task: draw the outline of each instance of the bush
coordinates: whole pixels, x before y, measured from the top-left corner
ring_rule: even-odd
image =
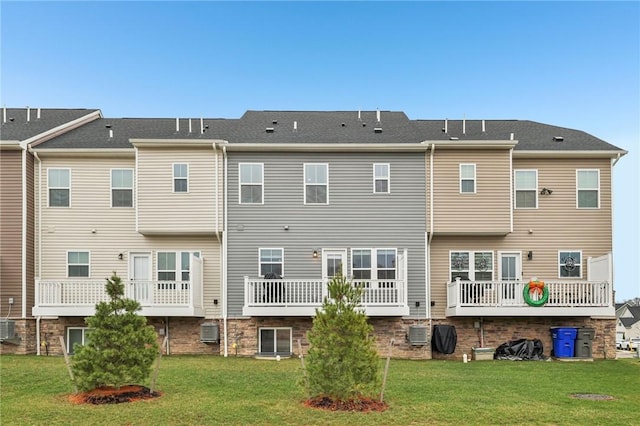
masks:
[[[119,388],[123,385],[139,383],[149,377],[152,365],[158,353],[159,348],[153,327],[147,325],[146,318],[137,314],[141,307],[137,301],[124,298],[124,286],[119,277],[114,274],[112,277],[107,279],[106,290],[111,300],[107,302],[101,302],[96,305],[96,311],[94,317],[88,317],[85,321],[89,328],[88,340],[84,346],[76,343],[72,363],[72,368],[79,390],[89,390],[105,386]]]
[[[380,364],[373,335],[373,328],[367,321],[367,317],[359,305],[363,289],[353,286],[345,277],[337,275],[328,284],[329,297],[325,299],[321,310],[316,310],[313,326],[308,335],[311,345],[307,358],[307,373],[309,390],[311,397],[324,396],[343,401],[355,398],[373,396],[380,382]]]

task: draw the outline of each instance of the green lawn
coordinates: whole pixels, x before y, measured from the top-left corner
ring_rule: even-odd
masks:
[[[303,425],[420,425],[519,424],[536,425],[632,425],[640,424],[640,360],[631,359],[588,362],[496,361],[471,362],[391,360],[385,398],[391,408],[381,413],[338,413],[306,408],[302,403],[306,396],[298,383],[301,376],[300,359],[273,361],[205,356],[175,356],[163,358],[156,388],[164,394],[159,398],[132,403],[102,406],[70,404],[68,397],[73,389],[62,357],[11,356],[4,355],[0,357],[0,425],[184,425],[234,424]],[[605,394],[616,398],[612,400],[580,400],[569,397],[573,394]]]

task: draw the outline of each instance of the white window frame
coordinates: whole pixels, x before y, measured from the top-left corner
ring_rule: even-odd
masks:
[[[370,278],[358,278],[357,280],[365,281],[370,280],[399,280],[399,267],[398,263],[399,259],[398,254],[398,248],[388,247],[381,247],[377,248],[367,247],[356,247],[350,249],[350,276],[353,276],[354,268],[354,251],[368,251],[370,255],[370,268],[357,268],[357,270],[370,270]],[[394,268],[378,268],[378,253],[384,251],[394,251],[395,263]],[[395,278],[378,278],[378,271],[387,271],[393,269]]]
[[[373,163],[373,193],[380,194],[387,194],[391,192],[390,183],[390,163]],[[386,191],[377,191],[377,182],[382,182],[386,182]],[[380,176],[377,175],[377,167],[385,167],[384,174]]]
[[[538,169],[515,169],[514,172],[514,200],[513,198],[514,205],[514,209],[538,209]],[[517,203],[517,196],[519,191],[533,192],[535,199],[535,205],[532,207],[527,206],[525,207],[519,207]],[[517,177],[518,173],[535,173],[535,183],[531,187],[521,188],[518,187],[518,181]]]
[[[352,248],[350,253],[351,263],[350,268],[351,266],[351,274],[350,276],[354,277],[354,280],[369,280],[373,279],[374,273],[373,275],[374,265],[373,257],[374,255],[374,249],[370,248]],[[355,268],[354,265],[355,256],[354,252],[368,252],[369,256],[369,268],[363,267]],[[369,271],[370,278],[355,278],[355,270],[360,271]]]
[[[459,166],[459,190],[460,194],[473,194],[477,193],[477,181],[476,170],[477,168],[475,163],[460,163]],[[463,182],[471,181],[473,184],[473,191],[464,191]],[[472,168],[472,177],[466,176],[463,170],[468,168]]]
[[[77,250],[67,250],[65,255],[66,257],[66,274],[67,278],[87,278],[91,277],[91,251],[89,250],[75,249]],[[87,263],[69,263],[69,255],[72,253],[87,253]],[[87,266],[87,276],[72,276],[69,274],[70,270],[70,266]]]
[[[188,163],[179,162],[181,163],[172,163],[172,193],[189,193],[190,186],[189,182],[190,168]],[[186,180],[186,191],[176,191],[176,184],[178,180]],[[186,176],[176,176],[176,166],[186,166]]]
[[[284,267],[285,261],[285,257],[284,248],[280,247],[259,247],[258,250],[258,276],[262,277],[266,274],[262,274],[262,267],[263,263],[266,264],[280,264],[280,268],[282,272],[279,276],[284,277],[285,272]],[[280,257],[280,262],[262,262],[262,250],[279,250],[281,254]]]
[[[293,343],[292,334],[293,327],[259,327],[258,332],[258,353],[263,354],[292,354],[292,341]],[[274,330],[274,341],[273,341],[275,352],[261,352],[262,346],[262,330]],[[289,352],[278,352],[277,350],[278,334],[278,330],[288,330],[289,334]]]
[[[178,282],[185,281],[190,281],[191,278],[190,263],[184,267],[183,262],[183,258],[186,254],[189,260],[191,253],[196,257],[201,257],[201,252],[197,250],[170,250],[158,250],[156,253],[156,272],[155,276],[158,281],[174,281]],[[173,254],[175,263],[174,269],[160,269],[160,263],[159,259],[161,254]],[[174,279],[160,279],[159,274],[162,273],[174,273]],[[185,272],[189,275],[187,279],[183,279]]]
[[[563,249],[558,251],[558,279],[581,279],[583,276],[583,262],[584,258],[582,250],[572,249]],[[562,276],[562,269],[567,264],[563,261],[562,254],[564,253],[566,254],[571,253],[578,253],[580,257],[580,262],[576,264],[579,269],[579,276]]]
[[[81,345],[84,346],[87,341],[87,333],[91,331],[92,329],[88,327],[67,327],[66,332],[66,348],[67,354],[73,354],[73,346],[71,345],[70,334],[70,330],[82,330],[81,339]]]
[[[70,168],[63,168],[53,167],[47,169],[47,187],[48,207],[53,208],[71,208],[71,190],[72,174]],[[51,190],[66,190],[68,193],[68,204],[65,206],[51,206]],[[55,170],[56,171],[67,171],[68,185],[66,186],[52,186],[50,177],[51,177],[50,173]]]
[[[238,166],[238,204],[264,204],[264,163],[239,163]],[[243,202],[242,197],[242,190],[243,186],[257,186],[260,185],[261,191],[260,202]],[[242,170],[243,166],[247,166],[251,167],[258,166],[260,167],[260,182],[243,182],[242,177],[243,175]],[[252,177],[253,179],[253,172]]]
[[[466,273],[469,281],[493,281],[495,278],[495,252],[492,250],[461,250],[450,250],[448,258],[449,268],[449,278],[452,282],[454,279],[453,275],[455,271],[462,274]],[[490,269],[484,270],[486,271],[480,270],[476,271],[475,262],[476,255],[481,253],[491,253],[491,262]],[[468,259],[468,264],[466,269],[458,269],[454,270],[452,267],[452,257],[454,253],[466,254]],[[476,280],[476,272],[487,272],[491,271],[491,278],[488,280]],[[460,279],[465,280],[465,277]]]
[[[601,204],[600,201],[600,193],[601,195],[600,187],[600,169],[576,169],[576,209],[599,209]],[[584,207],[580,206],[580,191],[597,191],[596,206],[588,206]],[[580,180],[580,176],[581,172],[583,173],[585,172],[596,173],[597,184],[596,187],[581,187]]]
[[[303,195],[304,205],[329,205],[329,163],[303,163],[303,178],[304,182]],[[326,190],[326,201],[323,203],[307,202],[307,186],[325,186]],[[312,182],[307,182],[307,166],[324,166],[325,170],[326,181],[324,183]]]
[[[112,208],[134,208],[134,181],[135,177],[134,173],[134,169],[130,168],[112,168],[110,171],[110,195],[111,197],[110,204]],[[115,190],[119,190],[121,191],[126,190],[130,191],[131,195],[131,205],[127,206],[114,206],[114,199],[113,195]],[[131,172],[131,187],[121,186],[114,186],[114,172],[118,171]]]

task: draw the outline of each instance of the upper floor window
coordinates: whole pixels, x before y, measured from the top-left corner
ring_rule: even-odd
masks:
[[[476,164],[460,164],[459,168],[460,184],[460,193],[476,193]]]
[[[67,251],[67,276],[71,278],[72,277],[90,277],[90,255],[89,251]]]
[[[264,179],[263,174],[263,163],[241,163],[239,166],[239,181],[240,193],[239,195],[241,204],[263,204],[263,183]]]
[[[559,251],[558,255],[559,267],[559,277],[564,278],[582,278],[581,259],[582,255],[580,250],[568,250],[566,251]]]
[[[305,163],[304,168],[305,203],[306,204],[328,204],[328,164],[321,164]]]
[[[458,278],[463,280],[482,281],[489,281],[493,280],[493,251],[450,251],[450,277],[452,281]]]
[[[599,208],[599,170],[577,170],[577,208]]]
[[[189,170],[188,164],[182,163],[173,163],[173,192],[188,192],[188,184]]]
[[[390,165],[387,163],[377,163],[373,165],[374,193],[390,193]]]
[[[537,170],[515,170],[515,208],[537,208]]]
[[[268,274],[277,277],[283,277],[283,248],[259,248],[259,274],[263,277]]]
[[[49,207],[70,207],[70,169],[60,169],[50,168],[48,171],[48,183],[49,203]]]
[[[133,169],[111,169],[111,203],[112,207],[133,207]]]

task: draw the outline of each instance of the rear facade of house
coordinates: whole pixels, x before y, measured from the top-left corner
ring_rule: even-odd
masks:
[[[550,327],[594,327],[591,358],[615,357],[615,318],[612,261],[612,176],[614,163],[626,152],[583,132],[534,122],[511,120],[409,120],[403,113],[386,111],[248,111],[239,119],[99,119],[33,147],[33,296],[30,335],[36,346],[24,352],[62,351],[53,344],[63,335],[67,352],[87,338],[84,319],[104,296],[104,279],[115,271],[125,282],[127,295],[138,300],[167,352],[251,356],[286,356],[308,350],[306,334],[327,293],[326,281],[339,272],[362,286],[364,310],[373,326],[381,355],[393,340],[393,356],[419,359],[454,358],[519,338],[540,339],[549,355],[552,345]],[[435,326],[454,326],[458,338],[453,353],[438,353],[429,344]],[[546,303],[532,303],[529,289],[532,282],[543,283]]]

